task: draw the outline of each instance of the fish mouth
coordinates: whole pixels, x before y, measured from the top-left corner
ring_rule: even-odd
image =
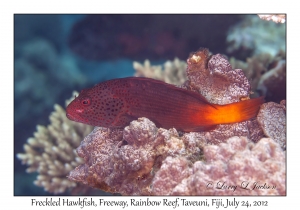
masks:
[[[75,116],[67,112],[66,115],[66,116],[69,120],[85,124],[89,125],[91,124],[88,124],[85,120],[81,119],[81,117],[77,115],[75,115]]]
[[[70,120],[75,121],[76,118],[69,113],[66,113],[66,117]]]
[[[73,114],[71,114],[67,112],[66,115],[66,116],[69,120],[77,122],[81,122],[80,118],[81,117]]]

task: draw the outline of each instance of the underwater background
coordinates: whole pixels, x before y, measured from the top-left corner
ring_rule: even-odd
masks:
[[[65,107],[65,100],[70,98],[74,90],[79,91],[106,80],[131,76],[135,74],[133,66],[134,61],[142,63],[147,59],[153,64],[162,64],[168,60],[176,58],[185,61],[191,52],[197,51],[201,47],[207,48],[214,54],[220,53],[225,55],[238,65],[238,61],[253,65],[257,69],[261,64],[259,59],[254,60],[258,55],[265,54],[285,60],[285,25],[261,20],[256,14],[230,15],[121,15],[114,14],[98,15],[64,15],[52,14],[43,15],[15,14],[14,19],[14,195],[54,195],[33,184],[38,173],[26,173],[27,165],[22,165],[16,154],[24,152],[23,146],[36,130],[36,125],[49,125],[49,117],[55,103]],[[285,80],[270,92],[266,93],[263,88],[255,94],[267,95],[266,100],[278,102],[286,97]],[[270,62],[264,66],[266,72],[275,66],[277,62]],[[104,195],[100,190],[92,194]],[[259,78],[252,78],[253,82]],[[67,191],[63,195],[71,194]]]

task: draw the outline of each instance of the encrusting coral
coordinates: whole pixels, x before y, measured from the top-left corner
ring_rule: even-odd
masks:
[[[66,176],[68,175],[70,171],[83,162],[83,160],[77,156],[75,148],[79,146],[82,139],[92,131],[92,126],[71,122],[66,117],[65,110],[60,106],[56,104],[54,107],[55,111],[50,116],[50,123],[47,127],[38,125],[37,128],[37,132],[34,133],[34,137],[29,138],[24,146],[25,153],[17,154],[17,156],[23,163],[28,165],[27,173],[38,172],[39,174],[34,182],[35,185],[42,187],[47,191],[56,194],[64,192],[71,189],[76,191],[78,187],[82,191],[86,190],[85,186],[68,180]],[[74,96],[79,94],[74,91],[72,100]],[[71,99],[65,102],[68,104],[71,100]]]
[[[225,57],[220,54],[212,55],[210,58],[208,49],[202,49],[193,54],[189,57],[187,61],[188,65],[187,70],[187,74],[189,81],[188,85],[205,97],[208,101],[212,103],[221,105],[240,101],[241,98],[248,98],[250,94],[250,84],[246,77],[241,69],[232,69],[232,68],[229,62]]]
[[[97,127],[85,138],[77,149],[78,155],[84,159],[84,163],[75,168],[69,175],[69,179],[77,182],[81,182],[95,188],[110,192],[126,195],[285,195],[285,151],[281,149],[279,143],[270,138],[262,138],[265,130],[261,129],[260,122],[268,122],[268,109],[261,114],[259,121],[255,119],[233,124],[220,125],[214,130],[203,132],[178,133],[175,128],[167,130],[163,128],[157,128],[154,123],[146,118],[140,118],[131,122],[129,126],[122,129],[113,129]],[[204,95],[210,103],[224,104],[250,99],[250,85],[241,69],[234,70],[225,57],[219,54],[210,56],[205,48],[195,53],[191,54],[187,62],[187,73],[188,81],[181,86]],[[242,189],[247,183],[250,190]],[[278,114],[279,118],[286,117]],[[286,132],[282,128],[279,132]],[[210,182],[212,187],[207,187]],[[219,189],[222,184],[223,188]]]
[[[77,150],[79,156],[86,161],[70,173],[69,179],[111,192],[118,192],[124,195],[280,195],[285,195],[285,152],[281,150],[279,144],[270,139],[261,139],[256,145],[245,137],[232,137],[227,142],[216,145],[210,145],[197,133],[185,133],[181,138],[175,129],[168,130],[156,127],[154,123],[146,118],[140,118],[136,121],[132,121],[124,130],[96,127],[92,133],[86,137]],[[223,183],[227,186],[239,185],[236,190],[224,189],[218,189],[218,182]],[[256,182],[260,182],[256,185],[269,185],[270,189],[253,188]],[[251,190],[241,189],[243,181],[248,182]],[[212,188],[207,188],[207,183],[213,183]]]
[[[244,137],[231,137],[226,143],[222,143],[218,145],[206,145],[203,150],[205,161],[198,161],[194,163],[192,167],[186,169],[178,172],[189,175],[184,179],[171,190],[169,194],[174,195],[286,195],[285,181],[286,177],[285,154],[277,143],[268,138],[264,138],[255,144]],[[171,163],[163,162],[162,169],[165,163],[168,167],[172,167]],[[160,174],[168,173],[168,171],[161,169]],[[167,179],[173,179],[170,175]],[[160,177],[155,178],[160,179]]]
[[[269,102],[262,105],[257,117],[258,122],[262,128],[266,136],[271,138],[281,145],[280,146],[284,149],[286,148],[286,102],[287,101],[283,100],[278,104],[273,102]]]
[[[208,49],[202,49],[192,54],[191,54],[187,61],[188,64],[187,71],[188,80],[185,84],[186,88],[198,92],[206,98],[209,102],[221,105],[236,102],[250,98],[251,89],[250,83],[241,69],[233,69],[228,60],[223,56],[219,54],[210,56]],[[216,129],[206,132],[202,132],[202,135],[206,137],[207,141],[214,144],[222,142],[233,136],[246,136],[250,139],[255,142],[263,137],[262,129],[258,125],[256,119],[252,119],[244,122],[229,124],[218,125]]]
[[[111,192],[118,192],[125,195],[148,195],[153,194],[153,190],[151,186],[152,181],[157,171],[161,170],[161,162],[168,156],[180,156],[187,161],[195,161],[201,159],[201,146],[206,143],[196,135],[189,133],[180,138],[176,130],[172,129],[168,130],[156,127],[155,124],[146,118],[140,118],[136,121],[132,121],[129,126],[123,130],[119,130],[99,127],[96,127],[92,133],[84,139],[77,151],[79,156],[85,160],[85,164],[80,165],[70,173],[69,178],[75,181],[79,181],[89,185],[95,187]]]

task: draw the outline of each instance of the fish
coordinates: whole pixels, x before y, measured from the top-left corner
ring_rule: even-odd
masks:
[[[141,117],[145,117],[155,123],[157,127],[161,127],[167,129],[174,128],[179,131],[188,132],[193,132],[206,131],[214,129],[220,124],[227,124],[245,121],[255,117],[259,110],[260,106],[264,101],[264,96],[260,97],[224,105],[213,104],[208,102],[205,97],[196,92],[178,87],[155,79],[140,77],[128,77],[117,79],[109,80],[98,84],[91,88],[82,90],[79,94],[66,108],[66,115],[68,119],[74,121],[94,126],[113,128],[123,128],[129,125],[131,121],[135,120]]]

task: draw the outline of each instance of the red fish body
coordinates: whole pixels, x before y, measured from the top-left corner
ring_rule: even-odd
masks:
[[[148,78],[130,77],[129,78],[115,79],[101,83],[89,89],[85,89],[69,104],[66,110],[68,119],[75,121],[95,126],[114,128],[122,128],[128,125],[131,121],[143,116],[154,122],[156,126],[168,129],[173,127],[179,130],[187,132],[194,131],[203,131],[213,129],[216,125],[221,124],[240,122],[250,119],[256,116],[260,106],[264,100],[262,97],[225,105],[210,104],[204,97],[197,93],[187,90],[156,80]]]

